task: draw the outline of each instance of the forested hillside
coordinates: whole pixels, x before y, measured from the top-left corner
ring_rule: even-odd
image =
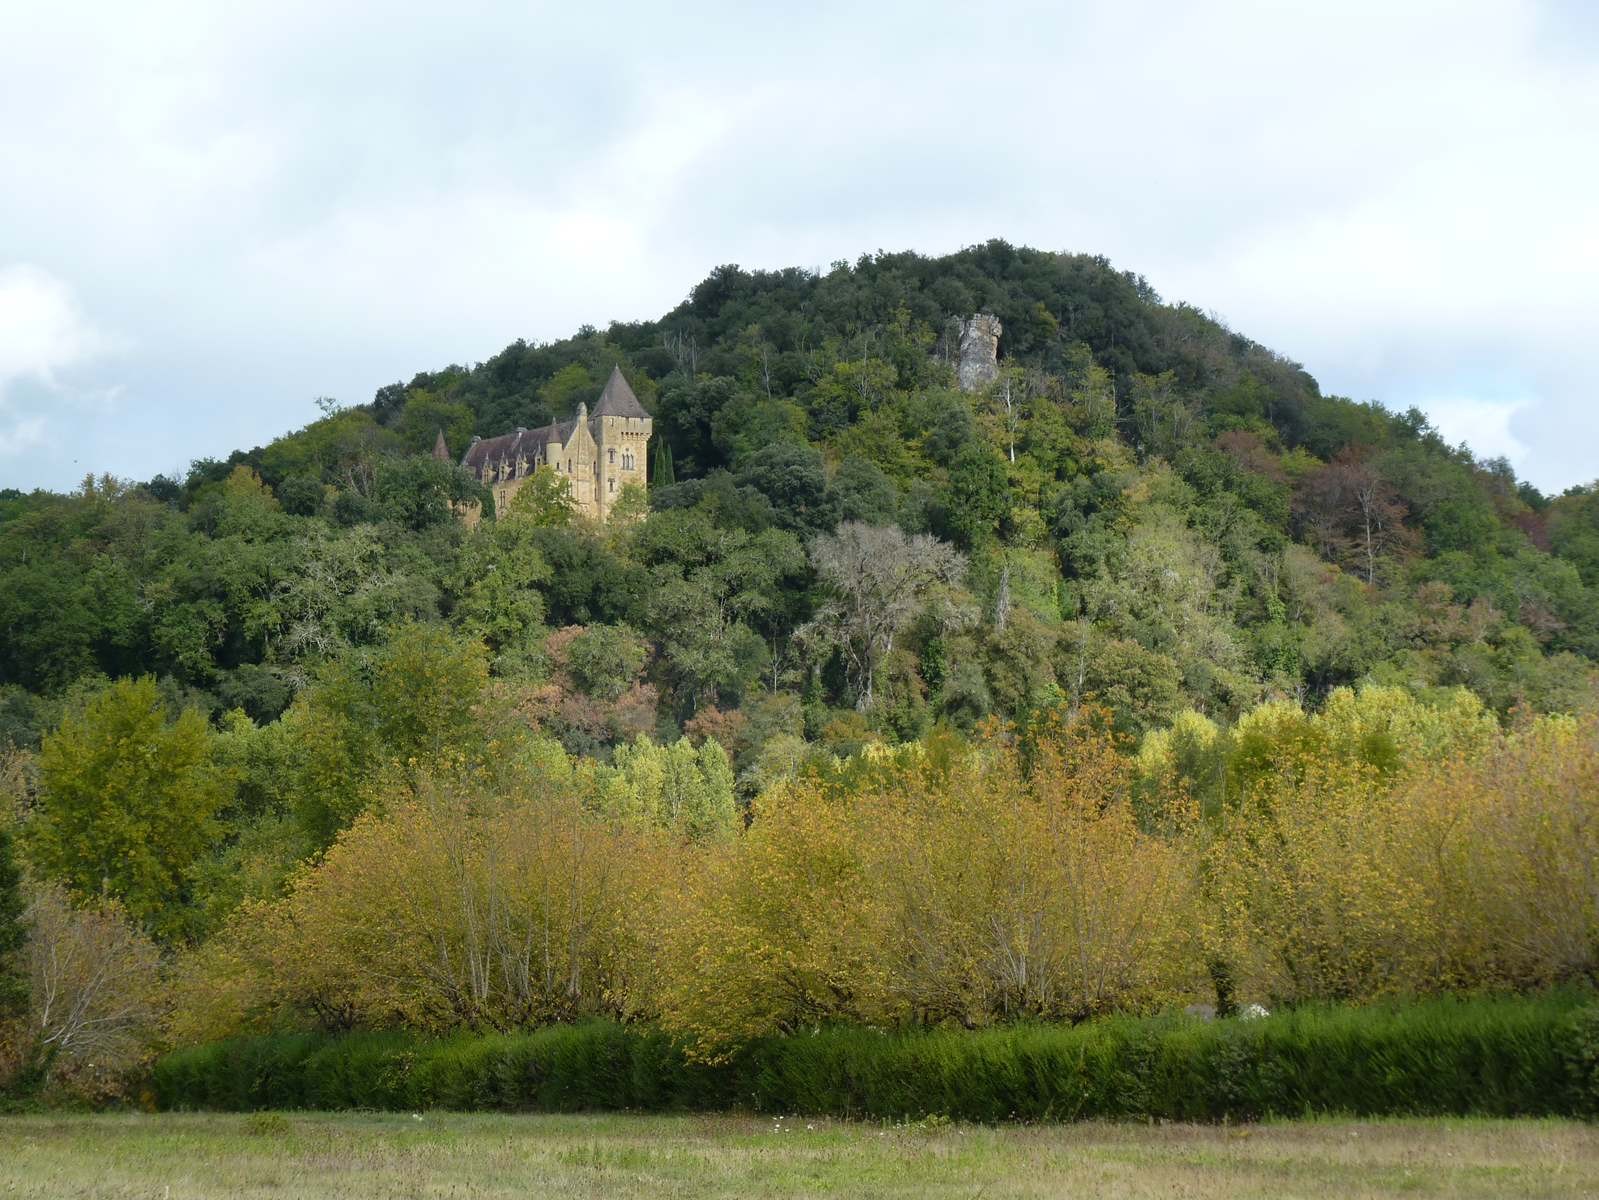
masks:
[[[34,937],[111,939],[133,976],[184,946],[192,1003],[178,1014],[179,1039],[240,1029],[277,1005],[319,1024],[514,1025],[585,1014],[669,1015],[710,1042],[809,1020],[811,997],[780,1013],[745,950],[798,934],[761,932],[763,894],[798,900],[830,846],[862,865],[793,918],[827,923],[837,896],[864,922],[873,879],[933,878],[982,844],[996,872],[1073,870],[1067,847],[1101,845],[1104,954],[1149,896],[1164,897],[1158,945],[1121,984],[1014,995],[992,980],[937,1001],[849,960],[817,978],[875,980],[832,993],[837,1013],[874,1021],[1083,1014],[1156,1004],[1192,985],[1199,914],[1250,912],[1253,926],[1205,926],[1219,993],[1236,970],[1263,994],[1340,999],[1441,982],[1549,983],[1593,970],[1592,945],[1483,949],[1528,922],[1526,878],[1577,879],[1588,850],[1580,820],[1555,854],[1539,838],[1541,803],[1577,821],[1593,760],[1592,724],[1537,719],[1591,713],[1599,701],[1599,489],[1550,497],[1440,438],[1423,416],[1323,395],[1305,370],[1103,261],[989,243],[942,259],[885,253],[818,273],[718,268],[671,313],[416,376],[257,449],[197,462],[184,480],[91,478],[74,494],[0,492],[0,905],[14,846],[30,877]],[[598,821],[617,872],[592,895],[619,924],[607,946],[681,955],[616,983],[614,959],[494,999],[370,993],[374,947],[408,954],[386,879],[497,879],[544,837],[581,860]],[[650,488],[601,527],[578,519],[547,472],[494,519],[464,523],[462,504],[493,505],[474,478],[430,454],[441,431],[455,462],[473,438],[559,421],[596,396],[616,363],[655,420]],[[1473,913],[1469,934],[1430,925],[1384,959],[1339,926],[1312,952],[1288,938],[1334,909],[1293,889],[1346,886],[1351,854],[1391,801],[1417,814],[1384,845],[1376,912],[1390,912],[1429,859],[1403,829],[1525,848],[1492,900],[1461,901],[1471,872],[1447,876],[1426,914]],[[1305,820],[1275,857],[1245,838],[1192,841],[1187,803],[1200,818],[1232,810]],[[974,393],[956,385],[958,321],[986,311],[1003,322],[998,379]],[[722,845],[746,820],[761,837],[703,877],[679,857],[685,845]],[[667,909],[695,914],[668,936],[628,922]],[[1537,796],[1510,818],[1494,802],[1523,785]],[[893,944],[889,924],[855,929],[861,947]],[[1048,817],[1063,787],[1079,829]],[[482,862],[451,859],[469,826]],[[1017,752],[1003,730],[1034,730],[1035,749]],[[1492,763],[1521,761],[1525,780],[1508,784]],[[965,808],[922,812],[947,787]],[[1590,921],[1575,881],[1569,927]],[[692,965],[727,958],[709,980]]]
[[[1158,725],[1189,705],[1223,720],[1271,694],[1315,704],[1334,686],[1372,679],[1419,689],[1465,684],[1498,711],[1582,707],[1599,653],[1599,498],[1589,488],[1553,500],[1435,435],[1422,416],[1325,396],[1305,371],[1187,306],[1166,306],[1141,279],[1098,260],[991,244],[940,259],[886,253],[820,273],[719,268],[660,321],[584,330],[556,344],[514,344],[479,365],[428,372],[256,450],[196,463],[186,480],[91,481],[76,495],[0,493],[0,665],[6,737],[30,745],[73,687],[95,677],[152,674],[174,701],[271,721],[326,662],[379,645],[397,620],[433,621],[488,644],[496,678],[551,689],[552,719],[573,748],[600,749],[636,729],[673,733],[694,719],[732,733],[747,764],[774,731],[846,744],[1098,695],[1130,732]],[[616,361],[657,419],[649,517],[625,529],[583,529],[553,511],[467,533],[443,501],[475,495],[473,482],[425,457],[441,428],[457,459],[470,438],[561,419],[596,394]],[[952,321],[982,310],[1003,320],[1002,379],[978,396],[954,387]]]

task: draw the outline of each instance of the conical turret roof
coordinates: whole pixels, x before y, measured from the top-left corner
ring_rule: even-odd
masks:
[[[612,416],[628,418],[648,419],[649,415],[642,406],[617,365],[613,370],[592,413],[596,417]]]

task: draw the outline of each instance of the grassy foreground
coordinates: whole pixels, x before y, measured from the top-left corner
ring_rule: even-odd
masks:
[[[1599,1195],[1599,1129],[1559,1120],[1321,1121],[1234,1127],[1087,1123],[1069,1126],[892,1125],[783,1118],[591,1115],[259,1114],[61,1115],[0,1118],[0,1195],[8,1197],[161,1197],[165,1200],[294,1196],[314,1200],[390,1197],[650,1197],[947,1196],[1244,1197],[1573,1197]]]

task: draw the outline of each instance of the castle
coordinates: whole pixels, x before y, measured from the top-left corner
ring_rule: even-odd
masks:
[[[614,368],[592,412],[581,402],[573,419],[531,430],[518,428],[514,432],[487,439],[475,437],[460,464],[492,492],[497,513],[503,513],[527,479],[540,469],[555,470],[567,481],[577,512],[603,522],[626,485],[635,484],[642,488],[646,485],[646,455],[653,423],[618,368]]]

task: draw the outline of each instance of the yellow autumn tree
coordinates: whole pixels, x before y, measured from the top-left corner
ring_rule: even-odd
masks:
[[[1389,771],[1364,757],[1342,757],[1333,743],[1289,771],[1264,777],[1222,821],[1207,852],[1205,922],[1208,951],[1231,966],[1245,992],[1287,1000],[1359,1000],[1442,990],[1543,986],[1599,973],[1599,739],[1593,724],[1546,717],[1517,732],[1480,731],[1467,711],[1430,736],[1449,753],[1414,756]]]
[[[1103,720],[1086,715],[1074,721],[1055,719],[1017,739],[996,726],[970,745],[953,738],[864,754],[831,772],[815,772],[774,788],[759,800],[751,827],[727,856],[713,859],[686,885],[682,918],[670,933],[662,965],[662,1020],[712,1056],[747,1038],[842,1018],[877,1024],[948,1023],[972,1026],[1015,1017],[1075,1018],[1113,1009],[1147,1009],[1191,989],[1199,967],[1192,927],[1194,875],[1187,817],[1174,809],[1164,829],[1141,825],[1132,799],[1132,768]]]
[[[232,1024],[243,1028],[275,1012],[301,1012],[330,1027],[396,1025],[429,1030],[466,1027],[509,1028],[599,1014],[626,1017],[649,992],[658,884],[676,874],[671,839],[649,826],[603,819],[578,791],[588,772],[527,775],[504,791],[484,792],[467,776],[424,776],[416,787],[359,815],[318,861],[300,872],[281,901],[246,906],[222,936],[179,970],[190,1013],[178,1028],[212,1035]]]

